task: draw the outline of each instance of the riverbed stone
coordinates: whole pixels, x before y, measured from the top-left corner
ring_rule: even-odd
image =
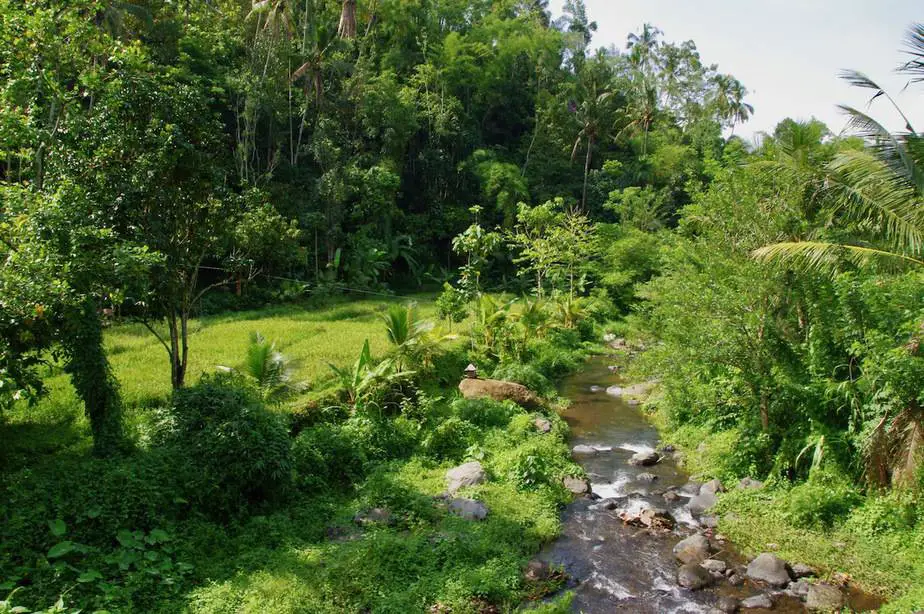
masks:
[[[714,495],[718,493],[725,492],[725,487],[719,479],[713,479],[705,483],[700,486],[700,494],[708,492]]]
[[[727,614],[731,614],[737,611],[739,607],[739,600],[730,596],[723,596],[719,598],[715,609]]]
[[[563,478],[562,482],[565,488],[574,495],[579,496],[589,494],[591,491],[591,483],[585,478],[571,476],[567,476]]]
[[[808,577],[814,577],[818,575],[815,569],[808,565],[803,563],[796,563],[790,567],[792,576],[797,579]]]
[[[679,500],[680,496],[673,490],[667,490],[663,495],[664,500],[668,502],[675,502]]]
[[[636,480],[640,482],[651,483],[658,479],[658,476],[651,473],[646,472],[637,475]]]
[[[764,594],[760,594],[745,599],[740,602],[741,609],[773,609],[773,601],[769,595]]]
[[[621,397],[623,394],[623,388],[619,386],[614,385],[606,388],[606,394],[616,397]]]
[[[785,561],[774,555],[769,553],[762,553],[752,560],[747,569],[747,575],[750,579],[766,583],[773,587],[780,588],[787,586],[790,581],[790,576]]]
[[[481,520],[485,519],[489,511],[485,504],[477,500],[462,498],[456,498],[450,502],[448,508],[451,513],[460,517],[466,520]]]
[[[800,599],[805,600],[808,594],[811,585],[804,580],[798,580],[790,583],[787,588],[787,592]]]
[[[652,466],[658,463],[661,459],[660,455],[657,452],[651,451],[649,452],[639,452],[634,454],[628,461],[630,465],[639,466],[646,466],[644,467]]]
[[[716,505],[717,501],[716,495],[708,491],[705,491],[693,496],[690,500],[687,505],[691,513],[696,514],[702,514],[710,510]]]
[[[473,378],[466,378],[461,380],[459,387],[461,394],[467,399],[489,398],[498,401],[509,400],[529,410],[541,409],[543,405],[541,399],[534,393],[526,387],[518,383],[500,380]]]
[[[727,566],[726,562],[718,559],[706,559],[700,563],[702,567],[712,572],[723,573],[727,570]]]
[[[588,445],[577,445],[572,448],[572,456],[576,457],[585,456],[596,456],[598,453],[596,449],[592,446]]]
[[[710,546],[708,538],[700,534],[695,534],[679,542],[674,546],[673,551],[674,556],[682,563],[698,563],[708,558],[710,553]]]
[[[734,573],[728,577],[728,583],[732,586],[736,587],[740,586],[744,583],[744,579],[740,574]]]
[[[810,586],[806,598],[806,606],[809,610],[816,611],[835,611],[844,607],[845,603],[844,595],[838,587],[825,583],[818,583]]]
[[[714,578],[706,569],[695,563],[683,564],[678,570],[677,575],[677,582],[682,587],[693,590],[698,590],[707,587],[714,583]]]
[[[486,479],[486,474],[481,464],[476,461],[471,461],[448,470],[446,474],[447,490],[450,494],[455,494],[460,488],[482,484]]]

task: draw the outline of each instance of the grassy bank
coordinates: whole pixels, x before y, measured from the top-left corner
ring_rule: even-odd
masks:
[[[808,482],[794,483],[778,478],[768,480],[762,490],[733,490],[720,496],[718,511],[720,517],[719,530],[730,538],[745,554],[752,555],[771,550],[788,561],[808,563],[828,578],[842,578],[844,573],[860,588],[888,600],[883,612],[908,613],[924,607],[924,591],[920,585],[924,574],[924,502],[910,492],[866,493],[836,477],[821,475]],[[675,445],[681,451],[684,466],[698,479],[720,478],[730,485],[745,475],[735,468],[735,454],[743,445],[740,432],[733,430],[714,432],[705,427],[673,426],[664,414],[652,408],[658,402],[655,398],[650,413],[662,432],[664,441]],[[755,467],[749,477],[765,479],[768,469]]]
[[[390,351],[381,316],[389,302],[359,301],[312,310],[288,307],[205,318],[194,325],[192,380],[220,365],[239,367],[251,332],[260,331],[296,362],[296,376],[316,389],[270,408],[260,444],[229,455],[221,437],[203,443],[199,432],[165,438],[184,402],[204,403],[206,416],[227,411],[210,391],[225,385],[208,378],[178,406],[169,404],[166,357],[155,339],[134,324],[111,328],[105,341],[125,395],[134,453],[102,461],[91,457],[88,428],[64,374],[49,373],[50,396],[32,408],[19,409],[0,425],[2,488],[0,547],[0,597],[15,589],[12,604],[40,608],[62,597],[66,608],[120,612],[466,612],[513,611],[555,588],[555,582],[527,581],[523,569],[542,544],[558,535],[560,506],[570,498],[560,479],[582,472],[569,458],[565,424],[557,415],[553,380],[579,365],[587,352],[578,330],[554,326],[513,359],[499,360],[491,348],[454,338],[412,374],[375,385],[374,404],[350,406],[329,376],[328,362],[349,366],[368,338],[374,356],[385,357]],[[510,402],[464,401],[455,389],[461,366],[474,359],[484,370],[526,383],[546,395],[545,409],[528,411]],[[488,480],[458,493],[481,502],[489,509],[484,521],[464,520],[449,512],[443,494],[447,469],[471,459],[482,463]],[[276,489],[231,496],[228,485],[248,484],[250,469],[278,461],[284,472]],[[318,406],[310,401],[321,387],[334,405]],[[551,422],[551,432],[542,434],[533,423],[539,416]],[[227,425],[250,425],[254,409]],[[284,427],[285,443],[271,439],[276,423]],[[432,315],[432,305],[423,298],[419,312]],[[228,398],[251,398],[244,389]]]

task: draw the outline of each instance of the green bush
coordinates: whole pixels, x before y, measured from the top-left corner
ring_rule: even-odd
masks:
[[[155,438],[158,444],[170,447],[194,461],[198,468],[195,477],[195,496],[206,512],[222,515],[233,513],[242,506],[267,500],[283,491],[290,481],[292,468],[290,439],[283,420],[265,409],[258,393],[239,376],[231,374],[206,376],[195,386],[175,392],[172,405],[166,411]]]
[[[463,420],[482,428],[505,427],[513,416],[524,413],[523,409],[511,401],[500,402],[489,399],[468,399],[460,398],[453,401],[451,407],[453,413]]]
[[[512,381],[523,385],[540,395],[547,397],[553,395],[555,390],[549,379],[532,366],[519,363],[502,363],[493,371],[492,378],[502,380]]]
[[[359,447],[341,425],[321,424],[301,432],[293,443],[292,450],[297,485],[301,488],[310,489],[345,487],[358,481],[364,476],[367,458],[363,449]]]
[[[580,339],[576,331],[563,331],[555,342],[547,340],[530,343],[529,352],[532,357],[530,364],[535,370],[550,380],[556,380],[577,370],[583,361],[583,357],[578,351],[565,348],[572,347],[579,347]]]
[[[456,416],[451,416],[436,427],[424,438],[423,447],[427,454],[441,460],[460,460],[465,454],[469,447],[477,441],[479,430],[474,424]]]
[[[821,472],[791,490],[788,497],[788,517],[799,527],[830,527],[847,517],[851,510],[862,501],[862,497],[856,490],[854,486],[841,477],[833,474]]]
[[[356,414],[344,423],[343,430],[357,448],[362,450],[370,460],[386,460],[406,458],[412,454],[417,447],[418,441],[419,423],[402,416],[391,418]]]

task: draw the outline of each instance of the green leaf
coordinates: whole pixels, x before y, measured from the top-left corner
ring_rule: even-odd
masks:
[[[67,527],[63,520],[59,518],[48,522],[48,525],[51,532],[55,537],[60,537],[64,535],[67,531]]]
[[[78,583],[87,583],[96,581],[103,578],[102,574],[98,570],[94,569],[90,569],[80,574],[77,579]]]
[[[63,541],[50,548],[46,556],[48,558],[58,558],[67,554],[75,550],[77,546],[71,541]]]

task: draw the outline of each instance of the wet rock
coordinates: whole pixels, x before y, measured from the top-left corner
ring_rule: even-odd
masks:
[[[713,529],[718,526],[718,517],[711,515],[705,515],[700,518],[700,523],[704,526],[708,528]]]
[[[721,560],[715,559],[706,559],[699,564],[706,569],[711,572],[715,572],[724,574],[727,568],[726,562]]]
[[[482,520],[486,518],[489,510],[482,502],[473,499],[457,498],[450,502],[448,508],[451,513],[460,517],[466,520]]]
[[[699,493],[701,494],[706,493],[710,493],[714,495],[718,493],[725,492],[725,489],[721,481],[717,479],[713,479],[701,485]]]
[[[802,563],[798,563],[791,566],[791,575],[797,579],[808,577],[814,577],[818,575],[815,569],[808,565]]]
[[[568,476],[563,478],[562,482],[565,488],[574,495],[579,496],[589,494],[591,491],[591,484],[587,479],[578,477]]]
[[[839,588],[825,583],[818,583],[810,586],[806,598],[806,606],[809,610],[816,611],[835,611],[844,607],[845,603],[844,595]]]
[[[594,456],[598,454],[597,450],[593,447],[588,445],[577,445],[572,448],[572,456],[576,457],[583,456]]]
[[[448,470],[446,474],[447,490],[450,494],[455,494],[460,488],[482,484],[486,479],[486,474],[481,464],[476,461],[472,461]]]
[[[549,420],[542,418],[536,418],[533,422],[536,429],[541,433],[545,434],[551,432],[552,428],[551,422]]]
[[[736,587],[741,586],[744,582],[744,578],[737,574],[733,574],[728,577],[728,583],[732,586]]]
[[[616,397],[621,397],[623,394],[623,388],[619,386],[609,386],[606,390],[606,394]]]
[[[750,579],[766,583],[774,587],[779,588],[787,586],[790,581],[789,573],[783,560],[770,553],[762,553],[752,560],[747,569],[747,575]]]
[[[763,482],[753,479],[749,477],[745,477],[740,480],[738,484],[738,489],[761,489],[763,486]]]
[[[741,601],[740,604],[741,609],[773,609],[773,602],[769,595],[761,594],[747,598]]]
[[[693,590],[698,590],[704,588],[713,584],[714,580],[713,576],[705,569],[696,563],[683,564],[678,570],[677,575],[677,582],[681,587]]]
[[[598,453],[609,453],[613,451],[613,449],[611,446],[599,445],[592,445],[591,447]]]
[[[668,502],[675,502],[679,500],[680,496],[676,492],[672,490],[667,490],[663,495],[664,500]]]
[[[674,556],[682,563],[698,563],[708,558],[710,553],[710,547],[709,540],[703,535],[697,534],[684,539],[674,546],[673,551]]]
[[[669,444],[662,446],[659,450],[663,453],[667,454],[675,452],[675,448],[672,444]]]
[[[655,530],[672,530],[676,523],[675,519],[666,510],[654,508],[646,508],[636,513],[624,511],[619,513],[618,516],[624,523],[634,526],[643,527]]]
[[[353,522],[360,526],[368,526],[377,524],[384,525],[389,525],[394,523],[391,512],[385,508],[373,508],[368,510],[359,512],[353,517]]]
[[[691,513],[696,514],[702,514],[713,508],[717,502],[717,499],[715,495],[707,491],[696,495],[690,499],[687,505]]]
[[[630,465],[639,466],[652,466],[658,463],[662,457],[656,452],[653,451],[649,452],[639,452],[633,455],[628,461]]]
[[[601,386],[597,385],[592,385],[589,387],[589,391],[593,393],[597,393],[602,391],[605,389]]]
[[[535,583],[547,581],[553,577],[554,573],[551,567],[547,562],[539,560],[531,560],[528,564],[524,573],[524,577],[527,582]]]
[[[510,400],[529,410],[540,409],[543,405],[540,398],[526,387],[517,383],[499,380],[475,378],[464,378],[459,385],[459,389],[465,399],[489,398],[499,401]]]
[[[800,599],[805,600],[808,594],[811,585],[807,582],[803,580],[799,580],[797,581],[791,582],[787,588],[787,592],[791,595]]]
[[[614,498],[607,498],[600,501],[600,502],[590,507],[590,509],[611,511],[617,509],[619,506],[619,501]]]
[[[739,607],[739,600],[730,596],[724,596],[719,599],[716,608],[723,613],[730,614],[736,612]]]
[[[636,476],[636,480],[640,482],[651,483],[658,479],[658,476],[651,473],[642,473]]]

